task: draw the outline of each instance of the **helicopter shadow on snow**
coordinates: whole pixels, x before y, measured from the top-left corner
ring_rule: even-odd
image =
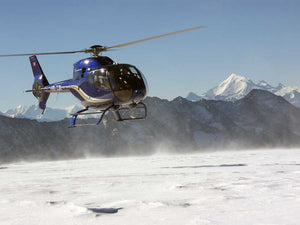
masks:
[[[120,207],[121,208],[87,208],[88,210],[98,214],[100,213],[101,214],[112,214],[119,213],[117,212],[121,209],[124,209]]]
[[[56,205],[64,205],[73,209],[73,207],[77,207],[85,209],[91,212],[96,213],[96,216],[100,216],[102,214],[113,214],[118,213],[119,210],[124,209],[121,207],[117,208],[113,207],[92,207],[80,206],[76,205],[73,203],[68,202],[64,201],[47,201],[49,202],[45,202],[49,205],[55,206]],[[85,205],[90,205],[94,203],[88,203]]]

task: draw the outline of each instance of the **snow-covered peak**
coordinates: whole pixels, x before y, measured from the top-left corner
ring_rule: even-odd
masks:
[[[262,80],[258,82],[257,85],[266,86],[269,84],[266,82],[267,81]]]
[[[4,114],[10,117],[15,118],[15,117],[20,118],[28,118],[33,119],[31,118],[35,117],[36,113],[38,109],[38,106],[36,105],[27,106],[23,105],[19,105],[17,108],[11,109],[8,110],[4,112]]]
[[[77,109],[80,108],[77,106],[71,106],[64,109],[55,108],[47,107],[44,114],[42,114],[42,110],[40,109],[39,109],[38,105],[24,106],[26,105],[20,105],[14,109],[10,109],[4,112],[3,115],[13,118],[21,118],[34,119],[40,121],[56,121],[61,120],[67,117]]]
[[[255,84],[252,81],[245,77],[240,76],[235,74],[231,74],[226,80],[221,83],[215,91],[215,93],[216,95],[231,94],[243,92],[249,85],[252,86]]]
[[[249,93],[250,89],[251,91],[255,85],[251,80],[247,78],[233,73],[225,80],[216,87],[212,89],[211,89],[202,96],[203,97],[207,99],[212,99],[223,100],[227,99],[228,100],[235,100],[240,98],[244,96]]]
[[[257,85],[258,86],[262,88],[263,89],[269,89],[274,88],[272,86],[265,81],[263,80],[262,80],[258,82]]]
[[[287,87],[280,82],[276,88],[272,86],[263,80],[260,81],[256,84],[248,78],[232,73],[231,75],[217,86],[209,90],[205,93],[199,96],[192,92],[192,97],[196,96],[204,98],[210,100],[226,100],[231,101],[243,98],[253,89],[260,89],[268,91],[283,97],[288,101],[296,106],[300,107],[300,88],[296,87]],[[190,95],[186,98],[193,101],[194,100]]]
[[[238,75],[234,73],[233,73],[224,81],[222,82],[230,82],[238,80],[243,81],[248,81],[249,79],[243,76]]]
[[[287,87],[283,86],[282,88],[275,92],[274,92],[275,94],[283,97],[291,103],[296,106],[300,107],[300,88],[296,87]]]
[[[23,113],[27,111],[30,107],[33,107],[31,106],[20,105],[15,109],[10,111],[20,112],[18,113]]]
[[[15,118],[23,118],[32,119],[40,121],[56,121],[64,119],[70,117],[70,114],[74,113],[78,111],[83,108],[76,105],[74,105],[63,108],[55,108],[47,107],[43,115],[41,109],[39,109],[38,105],[24,106],[26,105],[21,105],[13,109],[10,109],[4,112],[3,115],[8,117]],[[97,117],[97,115],[95,116],[92,115],[88,117]],[[87,116],[83,116],[80,118],[87,118]]]
[[[287,87],[283,86],[280,90],[276,91],[276,94],[279,95],[283,96],[287,94],[295,92],[299,92],[300,94],[300,88],[296,87]]]
[[[278,90],[279,90],[285,87],[286,86],[281,83],[280,82],[276,88]]]

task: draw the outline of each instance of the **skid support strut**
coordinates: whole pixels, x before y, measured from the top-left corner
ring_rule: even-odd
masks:
[[[141,102],[133,106],[129,107],[115,108],[117,109],[112,108],[112,111],[114,115],[116,120],[119,121],[136,120],[142,120],[146,119],[147,115],[147,109],[145,104]],[[141,110],[141,114],[137,115],[130,114],[132,110]]]
[[[109,106],[109,107],[103,110],[96,112],[92,112],[86,113],[84,112],[88,110],[88,108],[83,109],[73,114],[71,114],[72,116],[71,120],[71,124],[70,124],[69,128],[81,127],[86,126],[95,126],[99,125],[103,118],[105,114],[112,106]],[[96,123],[92,124],[76,124],[76,120],[78,116],[89,115],[94,115],[96,114],[100,114],[100,118],[99,119]]]

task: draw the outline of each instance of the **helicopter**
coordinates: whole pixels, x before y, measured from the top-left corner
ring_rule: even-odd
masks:
[[[122,47],[181,33],[204,28],[204,26],[199,26],[164,34],[142,39],[108,47],[98,45],[94,45],[87,49],[71,51],[32,53],[0,55],[0,57],[23,56],[30,56],[29,58],[34,78],[32,89],[24,92],[32,92],[39,102],[39,107],[44,115],[47,101],[51,93],[62,93],[71,92],[80,102],[84,107],[83,109],[71,114],[71,119],[70,128],[85,126],[96,126],[100,124],[105,114],[110,110],[117,121],[134,120],[139,120],[147,118],[147,108],[143,101],[146,97],[148,92],[148,86],[145,77],[141,71],[133,65],[127,64],[121,64],[117,63],[107,56],[100,55],[100,53],[113,50]],[[92,56],[80,60],[73,64],[73,78],[66,80],[50,84],[47,79],[37,58],[38,55],[73,54],[75,53],[88,53]],[[88,123],[80,124],[76,123],[77,116],[99,114],[99,120],[95,123]],[[129,112],[130,116],[124,116],[121,112],[124,111]],[[138,115],[131,113],[135,109],[139,110]],[[94,110],[91,112],[86,112],[89,110]]]

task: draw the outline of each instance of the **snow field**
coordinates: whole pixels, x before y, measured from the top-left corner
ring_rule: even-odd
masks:
[[[215,152],[190,155],[155,155],[150,157],[104,158],[65,161],[13,164],[0,167],[0,224],[22,225],[43,224],[156,224],[240,224],[299,224],[300,218],[300,150],[257,150],[250,151]]]

